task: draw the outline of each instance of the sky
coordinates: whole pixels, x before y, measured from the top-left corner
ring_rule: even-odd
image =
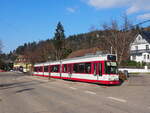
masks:
[[[83,33],[89,32],[93,28],[100,29],[103,23],[107,23],[114,19],[118,20],[120,24],[122,21],[122,17],[125,13],[134,25],[135,24],[150,19],[150,0],[0,0],[0,39],[3,44],[2,52],[7,53],[16,49],[20,45],[30,42],[44,40],[48,39],[53,38],[57,23],[60,21],[63,25],[65,30],[65,34],[66,36]]]

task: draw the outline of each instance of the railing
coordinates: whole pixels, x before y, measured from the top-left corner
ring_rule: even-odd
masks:
[[[130,51],[131,54],[135,54],[147,52],[150,52],[150,49],[143,49],[139,50],[134,50]]]

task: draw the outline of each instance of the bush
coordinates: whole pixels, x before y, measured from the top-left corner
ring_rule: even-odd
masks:
[[[119,80],[123,82],[125,80],[127,80],[127,77],[124,73],[120,72],[119,73]]]
[[[145,66],[146,64],[147,63],[143,62],[142,63],[134,61],[126,60],[127,61],[122,61],[120,67],[128,67],[137,68],[141,68]]]

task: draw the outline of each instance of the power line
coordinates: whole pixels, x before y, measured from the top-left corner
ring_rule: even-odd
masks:
[[[144,23],[150,22],[150,20],[146,20],[146,21],[141,22],[137,24],[136,23],[136,27],[138,25],[146,24]]]
[[[141,25],[146,23],[150,22],[150,20],[146,20],[146,21],[141,22],[132,26],[131,25],[131,29]]]
[[[123,31],[127,30],[132,29],[140,25],[150,22],[150,20],[145,20],[147,21],[144,21],[134,25],[131,25],[129,29],[123,29]]]

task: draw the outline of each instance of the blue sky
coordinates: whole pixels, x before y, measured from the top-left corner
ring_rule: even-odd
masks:
[[[24,44],[25,42],[29,42],[43,40],[50,38],[54,36],[55,29],[58,21],[61,21],[64,27],[66,36],[82,33],[88,32],[91,27],[94,26],[99,29],[104,22],[108,22],[112,19],[117,19],[120,23],[122,19],[121,16],[126,13],[130,20],[135,24],[142,21],[150,19],[150,0],[106,0],[91,0],[0,0],[0,39],[3,44],[3,52],[7,53],[12,50],[13,50],[18,46]]]

